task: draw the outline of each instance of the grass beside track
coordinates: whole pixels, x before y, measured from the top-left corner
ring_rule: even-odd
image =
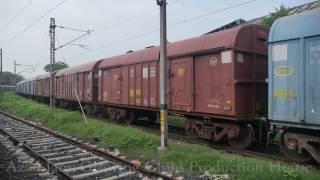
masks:
[[[111,147],[118,148],[123,153],[127,153],[129,158],[137,158],[147,162],[152,160],[160,163],[168,168],[181,172],[188,175],[201,175],[205,174],[209,176],[223,175],[227,174],[230,179],[309,179],[320,180],[320,172],[315,170],[310,170],[305,167],[297,165],[289,165],[265,160],[250,158],[222,152],[205,147],[171,140],[169,144],[169,149],[160,153],[156,152],[160,142],[158,137],[140,130],[129,127],[125,127],[117,124],[104,122],[92,118],[88,118],[88,124],[85,124],[84,120],[79,112],[74,112],[61,109],[51,110],[47,105],[38,103],[34,101],[18,96],[11,92],[6,92],[3,99],[0,102],[0,108],[8,112],[29,120],[37,121],[50,128],[72,136],[86,139],[91,138],[99,138],[99,146],[104,147]]]

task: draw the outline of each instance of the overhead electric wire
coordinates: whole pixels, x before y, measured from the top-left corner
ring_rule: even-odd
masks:
[[[44,51],[47,46],[49,43],[48,42],[50,34],[48,32],[47,38],[46,36],[45,44],[44,42],[42,49],[41,47],[40,55],[39,55],[36,67],[38,67],[40,64],[42,58],[44,54]]]
[[[88,32],[88,30],[82,30],[74,28],[69,27],[61,26],[56,25],[56,27],[60,28],[65,29],[76,31],[81,32]]]
[[[139,34],[138,34],[134,36],[129,37],[116,41],[103,45],[93,49],[94,50],[98,50],[106,46],[111,45],[118,43],[122,43],[121,42],[133,39],[147,35],[155,32],[159,31],[159,29],[154,29],[156,30],[153,30]]]
[[[186,19],[185,19],[182,21],[181,21],[168,25],[168,29],[169,28],[192,21],[208,16],[221,12],[234,8],[242,6],[253,2],[258,0],[249,0],[247,1],[232,5],[228,7],[216,10],[197,16]],[[125,41],[138,38],[152,33],[156,32],[160,30],[160,28],[159,28],[146,32],[133,36],[129,37],[116,41],[112,42],[113,43],[108,43],[106,44],[93,49],[91,50],[97,50],[109,45],[111,45]]]
[[[154,8],[143,12],[142,13],[137,15],[138,16],[130,17],[131,18],[121,20],[116,23],[112,25],[110,25],[100,30],[96,30],[99,32],[98,33],[108,30],[112,29],[118,26],[129,22],[137,19],[141,17],[146,14],[147,14],[156,10],[158,10],[158,8]],[[147,32],[137,35],[133,37],[131,37],[120,40],[120,42],[127,40],[133,39],[139,37],[135,37],[138,36],[143,36],[157,31],[158,30],[154,30],[150,32]],[[171,5],[176,3],[182,0],[176,0],[167,4]],[[101,48],[99,47],[93,50],[99,49]],[[110,44],[114,44],[115,43],[110,43]],[[95,33],[96,35],[97,33],[97,32]],[[119,41],[115,42],[116,43]],[[109,43],[107,44],[109,45]],[[104,46],[106,46],[105,44]],[[81,52],[80,54],[82,54]]]
[[[0,32],[0,36],[3,32],[5,32],[6,29],[14,22],[25,9],[31,4],[32,0],[30,0],[22,7],[24,8],[21,8],[18,12],[9,22],[9,24],[8,22]]]
[[[89,29],[86,33],[68,42],[62,45],[61,44],[58,48],[54,49],[57,50],[64,47],[65,46],[74,42],[77,40],[78,40],[87,35],[93,32],[94,30],[89,31]]]
[[[1,47],[4,47],[14,40],[22,34],[28,30],[34,25],[36,24],[50,13],[61,5],[68,0],[64,0],[62,1],[50,9],[48,11],[38,18],[32,23],[27,26],[22,30],[14,36],[4,43],[3,43]]]
[[[256,0],[247,0],[249,1],[245,1],[237,4],[232,5],[228,7],[216,10],[211,12],[205,13],[201,15],[190,18],[187,19],[176,23],[174,23],[168,26],[170,27],[175,26],[180,24],[184,24],[184,23],[192,21],[214,14],[228,10],[234,8],[238,7],[251,3],[255,1],[258,1]]]
[[[66,62],[66,60],[64,55],[62,51],[62,48],[59,49],[60,52],[64,62]],[[56,32],[56,37],[58,45],[60,46],[61,45],[57,34]]]
[[[152,12],[158,10],[158,8],[152,8],[154,9],[150,9],[139,14],[135,16],[125,19],[118,21],[115,23],[106,27],[101,30],[97,30],[101,32],[104,31],[111,29],[118,26],[129,22],[137,19],[144,16],[144,15]],[[172,2],[170,2],[170,6],[172,4],[174,4],[178,2],[182,0],[176,0]]]

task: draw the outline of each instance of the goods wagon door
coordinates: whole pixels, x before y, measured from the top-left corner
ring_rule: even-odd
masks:
[[[320,84],[319,80],[320,76],[320,37],[318,37],[314,38],[306,39],[306,64],[307,62],[306,69],[307,76],[306,74],[307,81],[305,82],[307,83],[306,88],[307,86],[306,93],[307,101],[306,105],[307,105],[306,109],[307,113],[306,114],[307,116],[306,121],[309,123],[320,124]]]
[[[155,61],[150,63],[149,80],[150,85],[149,100],[149,105],[152,107],[157,107],[158,105],[158,101],[157,94],[159,87],[158,89],[157,73],[157,62]]]
[[[128,92],[129,84],[129,66],[124,66],[120,69],[122,69],[121,82],[121,99],[120,97],[121,101],[121,104],[128,105],[129,103],[129,96]]]
[[[131,65],[129,68],[129,105],[134,105],[135,103],[135,65]]]
[[[80,100],[83,101],[84,87],[84,74],[80,73],[78,74],[77,75],[77,92]]]
[[[141,94],[142,90],[141,92],[142,82],[142,64],[136,64],[135,69],[135,105],[137,106],[141,106]]]
[[[88,73],[84,73],[84,101],[91,101],[92,99],[92,91],[91,87],[92,81],[92,73],[90,72],[86,72]]]
[[[111,102],[110,98],[111,96],[111,89],[112,89],[109,82],[113,82],[112,81],[111,71],[109,70],[103,70],[102,73],[101,84],[102,82],[102,90],[101,95],[102,95],[101,97],[103,102]]]
[[[149,105],[149,90],[150,92],[149,83],[150,83],[149,80],[149,63],[145,63],[143,64],[142,65],[142,88],[141,90],[142,106],[148,107]]]
[[[270,117],[275,120],[281,120],[286,121],[299,122],[304,119],[304,104],[303,100],[304,96],[304,92],[303,87],[304,87],[303,80],[304,75],[303,66],[303,60],[300,43],[300,40],[291,40],[272,44],[269,49],[271,57],[271,61],[268,62],[271,63],[269,74],[270,72],[269,77],[271,77],[271,84],[269,87],[269,93],[271,93],[269,96],[270,108],[269,108],[271,115]]]
[[[233,115],[235,111],[234,106],[234,95],[233,72],[233,63],[232,55],[231,51],[226,51],[224,52],[218,53],[200,56],[195,57],[194,63],[195,65],[195,108],[197,112],[201,112],[217,114],[222,115]]]
[[[193,98],[192,94],[193,88],[192,90],[193,76],[193,58],[192,56],[190,57],[173,60],[171,61],[170,84],[170,109],[189,111],[193,110],[192,109],[192,98]]]
[[[51,96],[50,95],[50,80],[51,79],[47,78],[44,80],[45,86],[44,84],[45,88],[45,94],[43,94],[47,97]]]
[[[112,80],[111,87],[112,85],[111,90],[111,103],[120,103],[121,93],[121,80],[122,78],[121,73],[122,75],[121,70],[121,68],[115,68],[117,69],[112,69],[112,78],[111,82]]]

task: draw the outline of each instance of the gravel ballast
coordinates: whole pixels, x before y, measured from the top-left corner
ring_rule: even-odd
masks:
[[[34,170],[34,166],[31,161],[30,163],[22,162],[20,162],[24,160],[19,160],[16,154],[20,151],[22,150],[15,147],[13,145],[11,150],[9,150],[6,146],[2,145],[3,141],[0,141],[0,179],[7,180],[20,180],[24,179],[33,180],[38,180],[47,179],[39,176],[37,170]]]

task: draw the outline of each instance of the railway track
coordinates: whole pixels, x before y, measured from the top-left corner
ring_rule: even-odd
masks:
[[[290,165],[301,165],[306,167],[312,169],[320,170],[320,165],[313,161],[309,163],[296,163],[284,157],[281,153],[277,144],[270,144],[267,150],[258,146],[259,145],[254,145],[250,148],[241,150],[234,149],[228,145],[224,143],[216,143],[211,141],[200,139],[191,138],[186,135],[183,127],[169,125],[169,138],[189,143],[201,145],[209,147],[216,150],[222,151],[228,153],[237,154],[243,156],[261,159],[266,160],[270,160],[276,162],[281,162],[286,163]],[[139,122],[141,123],[131,125],[134,127],[150,133],[152,133],[160,136],[160,130],[159,132],[160,125],[157,123],[147,122],[143,123]]]
[[[104,151],[99,150],[88,144],[84,144],[54,132],[30,122],[8,114],[0,111],[0,133],[7,137],[17,145],[22,146],[24,150],[34,158],[40,161],[42,165],[62,179],[103,179],[107,180],[124,179],[175,179],[166,175],[146,169],[133,163],[120,158]]]

